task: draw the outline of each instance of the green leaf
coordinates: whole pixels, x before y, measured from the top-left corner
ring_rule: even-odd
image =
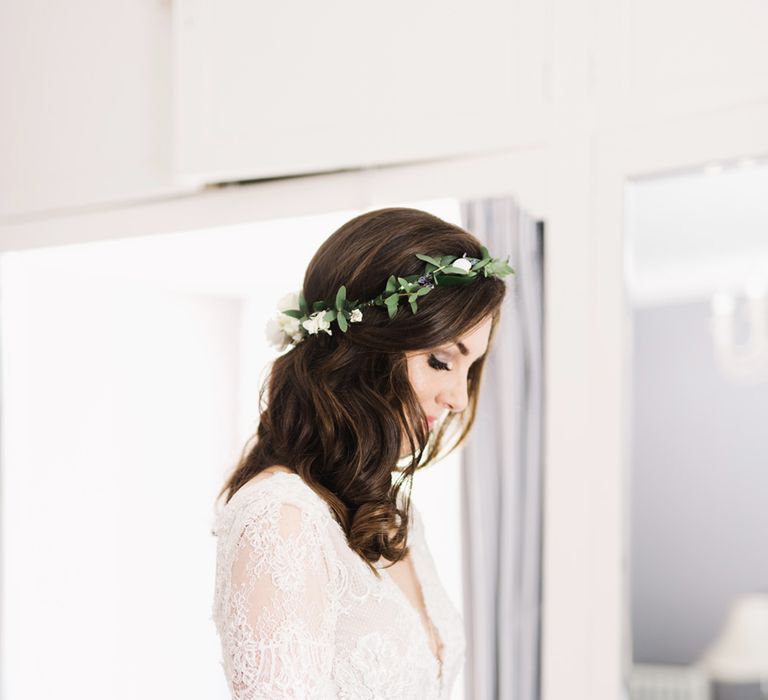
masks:
[[[432,272],[439,267],[439,265],[435,265],[431,263],[429,263],[425,266],[425,270],[424,274],[426,275]]]
[[[410,302],[410,306],[413,314],[415,314],[417,311],[417,303],[415,300],[411,300]]]
[[[487,248],[483,245],[481,245],[481,257],[482,259],[486,259],[486,258],[490,260],[492,257],[489,252]]]
[[[448,266],[441,271],[441,274],[445,273],[452,274],[458,274],[463,276],[468,274],[467,271],[462,268],[450,266]]]
[[[284,310],[282,313],[286,315],[294,318],[301,319],[303,318],[305,314],[302,311],[298,310]]]
[[[445,277],[441,277],[439,282],[440,286],[448,287],[455,286],[461,286],[469,284],[473,282],[475,279],[466,275],[461,276],[457,275],[446,275]]]
[[[346,332],[348,327],[347,319],[343,313],[339,313],[337,317],[337,321],[338,325],[342,332]]]
[[[394,292],[397,288],[397,281],[394,276],[390,276],[388,280],[386,285],[385,292]]]
[[[430,292],[432,288],[428,287],[421,287],[416,293],[417,296],[422,296]]]
[[[411,302],[415,301],[417,297],[417,293],[410,293],[408,297],[408,301]]]
[[[416,257],[421,260],[431,264],[435,267],[440,267],[440,263],[437,259],[427,255],[423,254],[416,254]]]
[[[409,283],[406,279],[402,277],[398,277],[397,280],[401,287],[406,291],[408,291],[409,287]]]
[[[473,265],[471,269],[473,270],[477,270],[482,268],[486,265],[491,261],[491,258],[483,258],[478,262]]]
[[[484,268],[486,276],[490,276],[492,275],[501,277],[514,272],[513,268],[504,260],[498,260],[491,263]]]
[[[389,296],[385,299],[385,303],[387,307],[388,311],[388,315],[391,320],[396,314],[399,298],[398,300],[398,295],[394,294]]]
[[[344,306],[344,303],[346,299],[346,289],[343,284],[339,289],[336,296],[335,302],[335,306],[337,310],[342,310]]]
[[[453,262],[456,258],[456,256],[450,255],[446,255],[448,256],[443,256],[440,260],[440,266],[448,265],[449,263]]]
[[[315,301],[312,306],[313,306],[313,312],[324,310],[326,306],[324,302],[321,300],[317,301]]]
[[[304,314],[309,315],[309,309],[302,289],[299,295],[299,306],[301,310]]]
[[[337,314],[337,310],[329,309],[331,310],[327,310],[324,316],[324,319],[328,321],[332,321],[336,319]]]

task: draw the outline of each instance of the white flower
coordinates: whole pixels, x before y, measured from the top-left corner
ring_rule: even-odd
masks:
[[[297,335],[301,336],[299,319],[286,315],[281,313],[278,318],[278,323],[282,331],[287,335],[295,339]]]
[[[277,303],[277,309],[280,311],[291,309],[299,309],[299,292],[290,292],[280,299]]]
[[[279,322],[275,319],[271,319],[266,323],[265,334],[268,342],[280,351],[284,350],[288,344],[288,338],[280,326]]]
[[[309,316],[310,317],[302,322],[302,326],[311,334],[315,334],[322,330],[331,335],[330,322],[324,318],[326,312],[325,310],[321,310],[315,312]]]
[[[275,319],[270,319],[266,325],[265,334],[269,343],[282,352],[291,342],[299,343],[304,337],[301,328],[299,320],[280,312]],[[289,305],[284,308],[291,308]]]
[[[352,322],[357,322],[362,321],[362,311],[359,309],[353,309],[350,315],[349,321]]]
[[[467,272],[472,268],[472,262],[466,258],[466,253],[462,257],[457,259],[450,264],[454,267],[459,268]]]

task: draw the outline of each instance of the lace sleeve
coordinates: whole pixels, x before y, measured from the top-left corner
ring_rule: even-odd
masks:
[[[266,511],[247,519],[237,542],[230,573],[230,593],[224,614],[222,639],[225,671],[235,700],[293,698],[329,698],[334,696],[331,680],[336,610],[328,559],[318,516],[300,506],[276,502]]]

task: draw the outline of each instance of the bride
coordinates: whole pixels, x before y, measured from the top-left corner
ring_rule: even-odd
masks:
[[[513,271],[506,261],[494,259],[473,235],[426,212],[407,208],[386,208],[361,214],[344,224],[321,245],[308,266],[301,291],[282,298],[277,319],[268,324],[267,337],[281,350],[261,391],[259,427],[218,496],[225,498],[216,518],[217,554],[213,617],[221,642],[223,670],[233,698],[348,698],[447,699],[464,659],[465,642],[462,619],[440,582],[425,539],[422,519],[410,496],[413,474],[460,444],[473,424],[484,363],[507,288],[502,278]],[[290,250],[273,264],[286,268],[291,265]]]

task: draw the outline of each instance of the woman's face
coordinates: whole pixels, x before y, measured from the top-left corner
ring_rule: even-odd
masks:
[[[455,339],[455,341],[438,347],[406,353],[407,366],[409,379],[424,412],[428,419],[430,429],[444,411],[462,412],[468,404],[468,374],[470,366],[487,351],[492,322],[492,318],[489,314],[479,325],[469,332]],[[405,455],[409,453],[408,447],[404,447]]]

